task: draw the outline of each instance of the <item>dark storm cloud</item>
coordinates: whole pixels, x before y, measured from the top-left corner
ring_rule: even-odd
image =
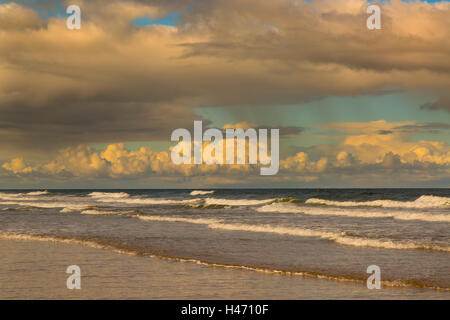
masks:
[[[421,106],[421,109],[432,110],[443,110],[449,112],[450,112],[450,96],[444,96],[432,103],[428,103]]]
[[[382,9],[391,25],[380,33],[369,33],[364,27],[363,0],[305,2],[283,0],[261,1],[214,0],[210,1],[99,1],[79,1],[84,17],[81,30],[73,31],[67,30],[64,19],[51,18],[44,20],[32,9],[12,4],[0,5],[0,38],[0,145],[2,156],[34,150],[42,152],[81,143],[168,140],[173,129],[191,127],[193,120],[201,120],[192,109],[201,106],[277,105],[305,101],[332,95],[345,96],[379,91],[389,86],[407,90],[435,90],[439,92],[450,86],[449,74],[450,66],[448,6],[439,8],[424,4],[406,4],[396,1]],[[159,26],[137,27],[130,22],[140,16],[162,17],[170,12],[182,12],[178,28]],[[299,128],[285,128],[292,136],[301,132]],[[420,11],[421,15],[413,22],[409,17]]]
[[[443,130],[450,130],[450,123],[414,123],[416,124],[411,124],[400,126],[393,128],[394,130],[407,131],[415,131],[426,132],[437,133]]]

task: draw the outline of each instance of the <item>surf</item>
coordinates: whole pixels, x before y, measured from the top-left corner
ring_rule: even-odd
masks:
[[[366,279],[361,277],[331,273],[317,272],[304,270],[273,268],[250,265],[219,263],[201,259],[164,255],[154,253],[147,251],[144,252],[123,247],[119,245],[104,243],[103,241],[87,239],[82,239],[74,237],[63,237],[48,235],[37,235],[14,233],[0,233],[0,240],[26,241],[55,242],[78,245],[99,249],[108,250],[121,254],[145,256],[162,260],[179,262],[184,263],[193,263],[199,265],[203,265],[207,267],[218,268],[242,270],[254,272],[286,276],[294,276],[308,278],[324,279],[332,281],[343,282],[366,282]],[[381,282],[383,287],[389,288],[406,287],[415,287],[435,290],[450,291],[450,288],[415,282],[417,281],[383,279]]]
[[[416,220],[428,222],[450,222],[450,214],[421,212],[399,211],[393,211],[367,210],[359,210],[356,208],[352,208],[344,209],[324,207],[325,208],[301,206],[289,203],[273,203],[254,209],[258,212],[268,212],[289,213],[309,215],[326,216],[342,216],[360,218],[388,218],[398,220]]]
[[[266,224],[256,225],[236,223],[228,223],[221,219],[210,219],[202,218],[198,219],[178,217],[150,216],[145,216],[137,215],[133,217],[146,221],[176,222],[180,222],[198,224],[203,224],[212,229],[228,231],[236,231],[277,234],[283,236],[306,237],[310,237],[328,240],[339,244],[360,247],[366,247],[387,249],[408,250],[428,250],[435,251],[450,252],[450,247],[441,246],[437,245],[416,243],[411,241],[394,241],[390,239],[375,239],[363,237],[350,236],[343,232],[325,231],[321,230],[293,227],[276,226]]]
[[[353,207],[364,206],[375,207],[398,208],[438,208],[442,207],[446,208],[450,208],[450,197],[443,197],[428,195],[423,195],[413,201],[407,201],[385,200],[361,201],[338,201],[328,200],[317,198],[311,198],[306,200],[305,204],[312,204],[332,206],[347,207]]]

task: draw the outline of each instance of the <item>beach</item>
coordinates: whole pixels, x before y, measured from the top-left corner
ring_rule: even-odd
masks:
[[[351,0],[185,1],[118,1],[0,0],[0,299],[178,299],[262,299],[318,299],[450,299],[450,0],[390,1]]]
[[[300,277],[200,265],[189,262],[170,261],[154,258],[118,253],[99,248],[92,248],[76,244],[41,241],[0,240],[0,299],[450,299],[450,292],[441,292],[433,290],[413,288],[368,290],[365,283],[355,282],[342,282],[323,279],[311,279]],[[67,278],[71,275],[64,273],[69,265],[78,265],[81,270],[81,290],[69,290],[66,286]]]
[[[448,299],[450,295],[450,241],[449,237],[450,213],[450,191],[446,189],[326,189],[156,190],[13,190],[0,192],[1,297],[8,299],[278,299]],[[82,276],[82,290],[67,290],[65,269],[72,265],[80,266]],[[369,277],[368,268],[378,269],[382,289],[368,290],[366,283]]]

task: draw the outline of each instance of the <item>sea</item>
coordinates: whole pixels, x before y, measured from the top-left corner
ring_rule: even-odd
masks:
[[[214,268],[244,270],[295,278],[318,278],[338,282],[355,282],[364,286],[371,273],[367,271],[370,266],[378,266],[382,289],[415,287],[448,295],[450,288],[450,188],[435,189],[230,189],[112,190],[0,190],[0,240],[62,242],[109,250],[122,254],[153,257],[158,259],[191,263]]]

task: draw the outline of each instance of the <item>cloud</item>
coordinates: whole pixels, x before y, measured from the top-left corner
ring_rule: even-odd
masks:
[[[244,121],[244,122],[225,124],[222,128],[224,132],[222,133],[225,134],[225,129],[242,129],[244,130],[253,129],[257,130],[262,129],[279,129],[280,134],[280,138],[291,138],[299,135],[304,132],[305,128],[297,126],[267,125],[260,125]]]
[[[402,130],[416,132],[423,132],[438,133],[442,131],[443,130],[449,130],[450,128],[450,123],[442,123],[435,122],[431,123],[420,123],[410,124],[401,126],[394,128],[397,130]]]
[[[32,9],[12,3],[0,5],[2,46],[0,52],[0,145],[5,156],[13,156],[17,151],[46,153],[64,147],[81,143],[125,141],[147,141],[167,139],[173,129],[190,125],[194,119],[199,120],[192,108],[199,106],[260,105],[276,105],[299,102],[331,95],[348,96],[383,90],[388,87],[410,90],[445,92],[450,85],[450,67],[448,3],[437,4],[393,2],[382,7],[385,26],[381,32],[370,32],[364,28],[364,0],[337,1],[325,0],[308,2],[287,0],[257,1],[218,0],[210,1],[130,1],[77,1],[83,12],[82,29],[77,31],[67,30],[64,19],[53,17],[44,20]],[[174,12],[181,12],[180,22],[176,27],[155,25],[143,27],[133,25],[132,20],[144,15],[156,20]],[[448,108],[440,104],[427,109]]]
[[[246,166],[174,166],[170,161],[169,150],[159,152],[146,148],[127,150],[123,142],[148,141],[168,141],[175,128],[191,128],[194,120],[204,120],[194,111],[196,107],[279,106],[332,96],[352,96],[370,93],[381,94],[390,90],[431,93],[441,98],[423,106],[423,110],[450,110],[447,90],[450,86],[450,37],[449,2],[431,4],[420,2],[408,3],[398,0],[382,5],[382,31],[368,31],[365,26],[365,0],[316,0],[311,2],[284,0],[261,1],[257,0],[165,1],[98,1],[75,1],[82,9],[82,29],[75,31],[67,30],[64,19],[49,14],[43,19],[34,9],[11,2],[0,6],[0,139],[2,174],[23,179],[35,177],[54,179],[146,179],[152,177],[174,181],[187,177],[202,177],[206,180],[238,183],[240,176],[248,177],[258,172],[257,168]],[[307,148],[281,160],[281,172],[274,180],[322,181],[330,177],[338,181],[344,177],[360,177],[369,181],[377,174],[382,176],[400,174],[405,179],[431,180],[448,176],[449,146],[443,142],[411,139],[415,132],[436,132],[448,129],[448,123],[390,122],[382,121],[326,123],[321,129],[332,131],[342,138],[338,144],[323,144]],[[173,13],[180,13],[180,20],[173,26],[152,25],[139,28],[131,22],[144,15],[152,20],[159,20]],[[297,137],[304,132],[304,127],[284,125],[281,121],[279,127],[283,138]],[[242,122],[223,127],[264,128],[261,124]],[[105,142],[108,146],[101,153],[86,145]]]
[[[400,179],[400,181],[433,181],[450,178],[450,146],[442,142],[430,141],[409,141],[410,131],[394,130],[390,133],[380,134],[380,130],[387,131],[407,125],[414,125],[410,122],[404,123],[379,121],[365,123],[332,123],[323,126],[346,132],[339,145],[318,145],[280,160],[280,173],[265,180],[280,183],[291,183],[295,182],[312,183],[331,180],[345,185],[356,181],[367,184],[378,182],[382,183],[384,179]],[[185,183],[185,179],[206,179],[219,185],[236,184],[245,184],[259,179],[259,165],[174,165],[170,158],[170,151],[157,152],[147,147],[142,147],[137,150],[128,150],[123,143],[108,145],[104,151],[96,151],[88,146],[81,145],[77,147],[62,149],[56,159],[46,163],[32,165],[28,164],[22,159],[17,159],[4,163],[2,167],[8,173],[22,179],[37,177],[46,177],[51,179],[88,180],[100,178],[119,179],[170,181],[174,185]],[[205,142],[203,146],[204,160],[208,158]]]
[[[450,96],[447,96],[443,95],[436,101],[432,103],[428,103],[421,106],[421,109],[428,110],[443,110],[449,112],[450,112]]]
[[[18,175],[23,174],[28,174],[34,171],[35,170],[31,167],[26,165],[23,159],[21,158],[15,158],[10,161],[3,164],[2,167],[4,169]]]
[[[446,124],[406,122],[388,122],[384,120],[379,121],[346,123],[333,123],[321,125],[323,129],[336,130],[347,134],[339,145],[335,148],[334,152],[338,152],[342,150],[351,154],[358,160],[364,163],[380,163],[389,152],[400,156],[402,161],[406,163],[414,163],[414,161],[425,162],[447,165],[450,163],[450,146],[443,142],[421,140],[416,142],[410,140],[415,131],[439,127],[444,129],[448,128]]]

